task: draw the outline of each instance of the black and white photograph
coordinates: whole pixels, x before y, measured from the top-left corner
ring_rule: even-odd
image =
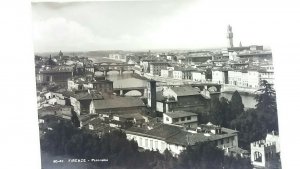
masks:
[[[273,34],[268,34],[270,27],[266,26],[268,18],[252,10],[261,6],[251,1],[235,1],[234,5],[225,1],[193,0],[189,1],[175,0],[164,1],[76,1],[60,2],[53,1],[43,2],[35,1],[31,2],[33,55],[36,90],[36,121],[39,131],[41,169],[96,169],[100,168],[117,169],[282,169],[281,149],[276,96],[277,92],[276,69],[273,63],[274,59],[272,41]]]

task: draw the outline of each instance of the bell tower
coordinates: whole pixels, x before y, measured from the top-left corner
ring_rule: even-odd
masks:
[[[228,44],[229,49],[230,48],[234,47],[233,44],[233,36],[232,27],[229,25],[228,24],[227,32]]]

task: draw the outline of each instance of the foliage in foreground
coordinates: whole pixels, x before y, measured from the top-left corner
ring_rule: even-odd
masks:
[[[261,89],[259,90],[260,94],[258,94],[255,98],[257,102],[255,109],[250,109],[244,112],[235,119],[236,120],[231,121],[231,127],[236,128],[239,132],[239,145],[243,148],[249,149],[250,143],[258,140],[265,139],[267,133],[273,131],[278,131],[278,118],[277,114],[276,95],[275,91],[272,87],[266,80],[261,82]]]
[[[155,169],[181,169],[190,168],[209,169],[244,168],[250,168],[250,161],[248,160],[225,156],[222,150],[216,148],[214,144],[206,143],[198,144],[192,147],[188,147],[178,158],[174,158],[167,149],[163,154],[153,151],[149,151],[139,152],[137,144],[135,141],[130,141],[126,139],[126,134],[120,130],[116,130],[106,134],[99,138],[85,131],[74,127],[70,124],[62,121],[53,127],[53,130],[47,132],[41,140],[41,149],[46,152],[56,155],[68,155],[75,158],[107,158],[110,160],[106,163],[94,163],[102,168],[127,168],[134,169],[132,168]]]
[[[219,99],[217,98],[212,99],[212,105],[209,120],[214,124],[220,125],[228,128],[235,129],[239,131],[239,146],[245,149],[250,149],[250,143],[254,141],[260,140],[265,138],[267,133],[273,131],[278,131],[278,121],[276,99],[276,93],[271,84],[264,80],[261,83],[261,89],[258,90],[259,94],[255,97],[257,104],[255,108],[244,111],[244,106],[240,94],[236,91],[234,92],[230,101],[223,97]]]

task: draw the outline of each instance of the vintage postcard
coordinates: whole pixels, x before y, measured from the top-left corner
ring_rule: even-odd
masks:
[[[264,31],[257,28],[252,22],[264,24],[262,20],[248,10],[242,2],[233,7],[225,1],[216,6],[208,1],[118,1],[32,2],[33,35],[38,119],[40,139],[42,169],[94,169],[98,168],[125,169],[146,168],[165,169],[250,169],[257,168],[274,169],[281,168],[280,147],[272,49],[268,40],[263,35]]]

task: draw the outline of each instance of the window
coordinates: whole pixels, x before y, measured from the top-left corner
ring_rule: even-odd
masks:
[[[255,153],[254,151],[254,161],[257,162],[262,162],[262,154],[260,152],[256,151]]]
[[[150,149],[154,148],[153,147],[153,140],[150,140]]]
[[[161,150],[163,150],[167,147],[165,147],[165,143],[163,142],[161,142]]]
[[[158,149],[158,141],[155,141],[155,144],[154,149]]]
[[[169,121],[169,119],[170,118],[166,117],[166,121]]]
[[[181,117],[181,121],[185,121],[185,117]]]
[[[145,147],[148,148],[148,139],[145,139]]]
[[[191,116],[189,116],[188,115],[187,120],[191,120]]]

